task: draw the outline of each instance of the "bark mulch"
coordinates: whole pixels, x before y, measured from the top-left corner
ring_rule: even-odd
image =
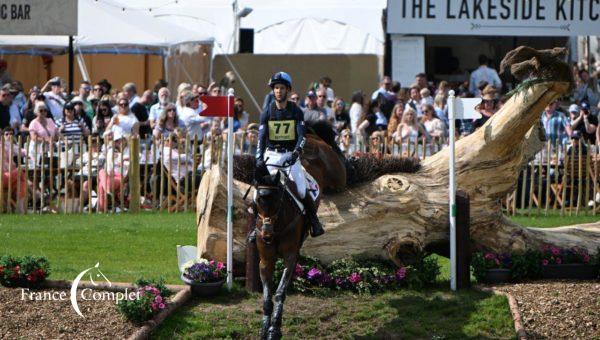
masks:
[[[86,301],[82,300],[78,291],[78,305],[84,317],[79,316],[72,307],[70,300],[70,291],[63,289],[44,289],[37,292],[66,292],[66,300],[52,301],[46,300],[42,301],[30,300],[28,296],[23,299],[22,289],[0,287],[0,339],[13,339],[17,338],[40,339],[87,339],[126,338],[133,334],[138,328],[133,324],[125,320],[118,312],[114,301],[96,301],[92,300]]]
[[[535,281],[537,282],[495,286],[497,290],[511,293],[516,299],[528,339],[600,339],[600,281],[587,282],[579,281]]]

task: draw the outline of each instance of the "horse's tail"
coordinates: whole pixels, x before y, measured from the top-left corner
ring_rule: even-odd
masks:
[[[329,121],[325,120],[319,120],[315,121],[307,121],[306,124],[308,134],[313,134],[317,136],[321,139],[333,149],[336,154],[345,160],[343,153],[336,142],[336,138],[337,134],[333,126]]]
[[[411,157],[401,157],[387,156],[379,157],[369,154],[365,154],[358,156],[349,157],[346,162],[347,178],[347,185],[350,186],[369,181],[385,174],[402,172],[405,173],[414,173],[420,169],[420,163],[419,159]]]

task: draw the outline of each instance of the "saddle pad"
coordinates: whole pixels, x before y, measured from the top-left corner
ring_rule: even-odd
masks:
[[[313,199],[313,201],[316,201],[320,194],[320,189],[318,184],[316,180],[308,173],[304,167],[302,167],[303,171],[304,171],[307,183],[307,185],[309,192]]]

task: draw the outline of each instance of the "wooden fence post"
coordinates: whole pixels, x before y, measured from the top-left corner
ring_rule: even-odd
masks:
[[[140,192],[141,188],[140,169],[140,156],[139,152],[140,148],[140,140],[139,136],[134,136],[130,138],[130,154],[129,177],[129,190],[130,196],[129,207],[129,211],[133,213],[139,213],[140,209]],[[120,190],[123,191],[123,188]]]

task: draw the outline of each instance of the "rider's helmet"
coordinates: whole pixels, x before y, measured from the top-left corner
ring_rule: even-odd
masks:
[[[284,84],[289,89],[291,89],[292,85],[292,79],[288,73],[284,72],[278,72],[274,74],[273,74],[270,79],[267,85],[274,89],[275,84]]]

